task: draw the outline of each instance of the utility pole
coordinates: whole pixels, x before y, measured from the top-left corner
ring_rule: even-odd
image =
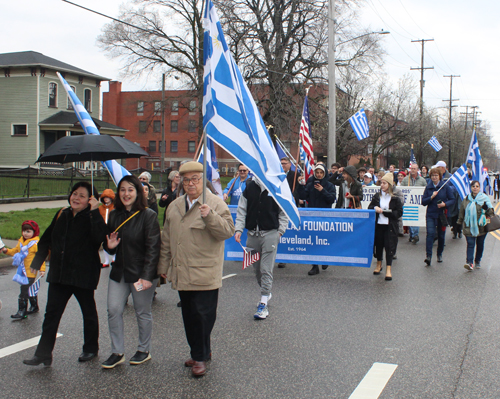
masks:
[[[165,150],[166,152],[165,145],[165,72],[162,76],[162,90],[161,113],[161,137],[160,158],[161,156],[160,165],[160,187],[162,187],[162,174],[164,173],[165,165]]]
[[[452,166],[452,149],[451,151],[452,145],[451,147],[452,141],[452,108],[457,107],[457,105],[452,105],[453,101],[458,101],[458,99],[453,99],[452,96],[452,86],[453,78],[456,77],[460,77],[460,75],[442,75],[445,77],[449,77],[450,79],[450,96],[449,100],[441,100],[449,102],[449,151],[448,166],[451,170]]]
[[[424,45],[426,41],[434,41],[434,39],[421,39],[417,40],[413,40],[410,42],[421,42],[422,47],[421,56],[421,67],[410,67],[410,70],[421,70],[420,89],[420,139],[419,137],[420,153],[418,161],[422,165],[423,157],[423,147],[422,143],[423,137],[423,95],[425,83],[424,76],[424,69],[434,69],[434,67],[424,67]]]
[[[459,113],[462,115],[465,115],[464,137],[463,140],[463,148],[462,153],[465,159],[467,155],[465,152],[466,150],[467,135],[468,117],[470,115],[469,110],[468,112],[470,106],[464,106],[466,107],[466,111],[465,113],[463,112]]]
[[[329,35],[328,44],[328,71],[329,93],[329,104],[328,108],[329,110],[328,115],[329,127],[327,153],[327,169],[331,164],[336,162],[336,98],[335,53],[335,0],[329,0],[328,14],[328,31]]]

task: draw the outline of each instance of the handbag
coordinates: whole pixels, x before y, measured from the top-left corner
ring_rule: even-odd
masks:
[[[446,217],[445,213],[441,213],[439,216],[439,219],[441,223],[442,227],[445,227],[449,225],[447,215]]]
[[[484,228],[484,229],[486,232],[490,232],[500,229],[500,216],[496,214],[494,215],[486,218],[486,224]]]

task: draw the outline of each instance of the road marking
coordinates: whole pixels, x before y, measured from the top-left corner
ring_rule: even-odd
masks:
[[[374,363],[371,368],[349,398],[350,399],[375,399],[379,397],[392,375],[398,366],[394,364],[378,363]]]
[[[237,275],[238,274],[228,274],[230,275],[223,276],[222,279],[223,280],[227,278],[233,277]]]
[[[40,335],[31,339],[26,340],[16,344],[0,349],[0,358],[10,355],[29,348],[37,345],[40,339]],[[56,338],[63,336],[63,334],[57,333]]]

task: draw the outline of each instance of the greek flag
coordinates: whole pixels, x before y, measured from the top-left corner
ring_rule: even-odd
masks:
[[[458,192],[462,201],[470,192],[470,183],[468,175],[467,168],[464,163],[448,180],[454,185]]]
[[[38,292],[40,288],[40,281],[41,277],[38,277],[34,282],[29,288],[28,293],[29,297],[33,297],[37,296]]]
[[[294,226],[299,227],[300,217],[279,159],[258,109],[228,48],[216,10],[211,0],[206,0],[204,19],[204,87],[203,110],[203,124],[205,132],[220,146],[246,166],[263,184],[289,218]]]
[[[358,140],[366,139],[369,135],[369,127],[367,118],[364,109],[362,109],[356,113],[351,117],[349,118],[349,122]]]
[[[432,136],[428,143],[436,152],[439,152],[442,148],[442,147],[439,142],[435,136]]]
[[[212,140],[207,137],[207,155],[208,153],[207,162],[207,180],[210,181],[217,192],[217,194],[222,200],[223,196],[222,193],[223,191],[221,185],[220,175],[219,173],[214,144]],[[204,161],[203,146],[197,161],[203,163]]]
[[[480,152],[475,129],[474,128],[472,136],[466,162],[467,164],[471,163],[472,176],[472,180],[476,180],[480,182],[481,193],[484,189],[484,184],[485,180],[488,175],[484,168],[484,167]]]
[[[56,73],[66,91],[72,105],[75,113],[85,133],[99,135],[100,133],[87,111],[67,82],[58,71]],[[124,167],[114,160],[111,160],[102,162],[107,169],[115,184],[117,186],[122,177],[132,174],[124,168]]]

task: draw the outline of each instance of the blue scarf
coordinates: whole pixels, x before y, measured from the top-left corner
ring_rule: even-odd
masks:
[[[485,213],[484,209],[481,209],[481,215],[478,221],[477,218],[477,211],[476,204],[482,206],[486,202],[489,208],[493,207],[487,195],[483,193],[479,192],[474,199],[471,192],[467,197],[469,203],[465,210],[465,216],[464,221],[467,226],[470,226],[471,236],[477,237],[479,233],[479,226],[486,226],[486,220]]]

